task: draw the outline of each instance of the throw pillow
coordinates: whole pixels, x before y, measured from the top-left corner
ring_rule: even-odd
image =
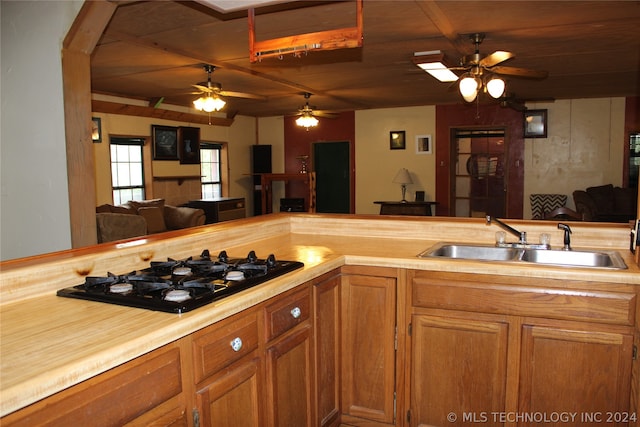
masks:
[[[149,207],[157,207],[163,209],[165,204],[165,199],[150,199],[152,200],[147,200],[129,201],[128,204],[134,208],[137,212],[140,208]]]
[[[586,192],[591,196],[598,207],[598,212],[612,212],[614,203],[613,187],[612,183],[607,185],[597,186],[587,188]]]
[[[144,217],[147,223],[147,233],[151,234],[166,231],[167,229],[164,218],[163,209],[159,207],[142,207],[138,209],[138,214],[143,217]]]
[[[114,213],[131,214],[135,215],[137,213],[135,208],[127,204],[123,204],[125,205],[111,206],[111,212]]]

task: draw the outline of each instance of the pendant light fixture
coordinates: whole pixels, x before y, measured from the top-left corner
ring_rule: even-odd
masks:
[[[225,106],[226,102],[216,95],[207,94],[207,97],[202,96],[197,99],[193,102],[196,109],[200,111],[209,112],[219,111]]]
[[[296,124],[299,126],[306,128],[307,130],[311,127],[313,127],[317,126],[319,122],[318,119],[313,116],[310,112],[308,113],[304,112],[300,117],[296,119]]]
[[[497,99],[501,97],[504,93],[505,89],[505,81],[497,76],[491,76],[486,83],[486,89],[489,94],[492,98]]]
[[[485,79],[481,78],[482,74],[482,68],[476,68],[471,71],[462,77],[459,83],[459,91],[466,102],[473,102],[482,88],[487,93],[493,98],[498,100],[504,93],[506,84],[502,78],[492,74],[485,76]]]
[[[209,113],[216,111],[219,111],[225,106],[226,102],[218,96],[222,86],[218,83],[213,83],[211,80],[211,74],[215,68],[214,66],[208,64],[204,65],[204,69],[207,73],[207,82],[194,86],[203,92],[199,98],[193,101],[194,106],[197,110]]]

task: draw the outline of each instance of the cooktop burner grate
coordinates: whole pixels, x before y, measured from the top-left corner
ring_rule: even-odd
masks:
[[[280,261],[272,254],[265,259],[259,259],[253,250],[244,258],[230,258],[224,250],[216,257],[212,257],[207,249],[199,255],[182,260],[152,261],[148,268],[120,275],[109,273],[105,276],[87,276],[83,284],[59,290],[57,296],[81,299],[174,313],[183,313],[234,294],[303,267],[303,263],[296,261]]]

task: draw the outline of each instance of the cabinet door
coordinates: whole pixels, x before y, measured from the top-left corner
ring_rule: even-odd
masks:
[[[525,324],[522,329],[522,342],[519,405],[519,412],[547,414],[560,413],[576,414],[576,416],[563,421],[562,425],[573,426],[627,425],[635,423],[625,415],[629,410],[630,382],[633,345],[633,338],[631,334],[592,329],[588,330],[583,326],[545,326]],[[525,420],[518,425],[536,425],[535,420]]]
[[[412,320],[412,334],[410,404],[410,425],[468,426],[477,421],[485,426],[502,425],[491,417],[489,414],[504,411],[505,400],[508,323],[500,321],[476,320],[471,317],[467,318],[443,317],[427,315],[413,315]]]
[[[207,385],[197,392],[197,408],[200,415],[200,426],[221,427],[261,427],[259,395],[259,386],[260,358],[254,358],[247,362],[240,361],[213,377]]]
[[[315,321],[314,325],[315,335],[317,411],[317,425],[324,427],[330,425],[338,419],[340,412],[340,360],[341,356],[340,347],[341,332],[340,313],[340,277],[336,275],[329,279],[314,285]]]
[[[343,414],[354,417],[390,424],[394,424],[395,370],[396,293],[396,278],[359,275],[345,275],[342,280],[343,360],[342,372],[343,390]]]
[[[275,427],[297,427],[314,425],[312,397],[313,378],[312,373],[312,357],[311,328],[308,324],[299,327],[296,331],[271,345],[267,349],[266,364],[267,390],[266,411],[268,421],[267,425]]]

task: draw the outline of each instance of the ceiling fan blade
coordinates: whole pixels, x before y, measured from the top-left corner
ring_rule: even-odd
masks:
[[[514,100],[505,99],[505,100],[500,101],[500,106],[505,108],[507,107],[512,109],[516,111],[523,112],[527,110],[527,108],[524,103],[519,102]]]
[[[267,100],[266,96],[257,95],[239,92],[229,91],[224,91],[224,90],[219,92],[220,95],[223,96],[231,97],[246,98],[260,100]]]
[[[334,119],[338,117],[338,115],[337,113],[333,113],[321,111],[313,111],[312,115],[319,117]]]
[[[548,76],[548,72],[541,70],[534,70],[514,67],[497,66],[490,68],[490,71],[496,74],[507,75],[516,77],[536,79],[543,79]]]
[[[479,61],[479,65],[485,67],[492,67],[498,64],[516,56],[512,52],[504,51],[496,51],[491,54],[487,56]]]
[[[192,85],[192,86],[201,92],[208,93],[212,92],[213,90],[213,88],[209,88],[209,87],[197,84]]]

